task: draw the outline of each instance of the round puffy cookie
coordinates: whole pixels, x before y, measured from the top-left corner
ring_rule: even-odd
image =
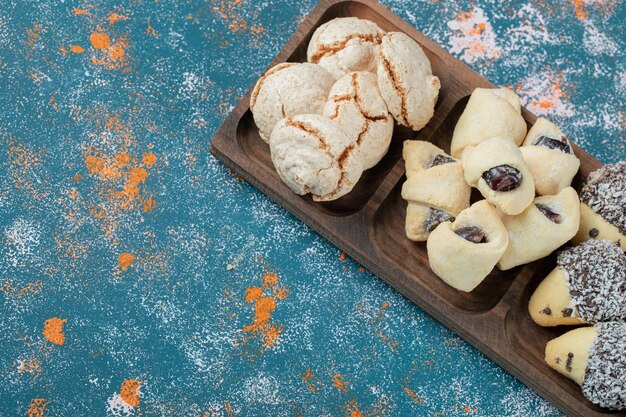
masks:
[[[496,137],[486,140],[475,146],[469,147],[464,150],[462,158],[465,178],[469,185],[477,188],[486,199],[507,215],[516,215],[522,213],[533,201],[535,194],[535,186],[533,176],[525,163],[522,155],[516,144],[509,137]]]
[[[367,71],[372,72],[376,70],[376,57],[381,39],[384,31],[373,22],[355,17],[347,17],[343,18],[336,18],[320,26],[314,33],[308,46],[307,53],[307,60],[312,63],[318,64],[328,70],[336,80],[349,73],[355,71]]]
[[[548,342],[545,351],[545,360],[548,365],[560,373],[573,380],[581,386],[583,395],[591,402],[605,408],[613,410],[626,410],[626,343],[626,322],[606,322],[599,323],[592,327],[579,328],[568,332]]]
[[[333,76],[320,66],[309,63],[281,63],[268,70],[257,82],[251,94],[250,107],[261,138],[267,143],[275,126],[283,118],[304,114],[322,114],[330,90],[334,82]]]
[[[581,214],[580,228],[578,233],[573,240],[575,244],[590,239],[604,239],[619,243],[623,251],[626,251],[626,161],[613,164],[608,164],[590,174],[580,193],[581,206],[580,210]]]
[[[565,250],[559,253],[556,267],[536,289],[529,302],[529,312],[535,322],[543,326],[569,325],[626,319],[626,255],[615,243],[604,240],[590,240],[580,245]]]
[[[270,138],[270,148],[272,160],[276,170],[281,179],[291,190],[300,195],[311,193],[314,201],[325,201],[334,200],[350,192],[359,179],[363,171],[362,159],[355,143],[348,137],[337,123],[320,115],[305,114],[281,120],[276,126]]]
[[[382,36],[382,41],[379,49],[377,75],[380,92],[390,112],[399,123],[416,131],[422,129],[432,118],[440,87],[440,79],[433,75],[430,63],[421,47],[409,36],[400,32],[390,32]]]
[[[364,169],[368,169],[376,165],[388,151],[392,137],[394,125],[393,119],[387,110],[386,105],[379,93],[375,76],[368,72],[352,72],[339,79],[332,87],[324,111],[324,116],[336,121],[350,137],[354,139],[358,145],[363,161]]]

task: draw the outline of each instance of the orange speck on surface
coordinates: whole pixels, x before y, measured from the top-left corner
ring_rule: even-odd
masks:
[[[44,413],[46,408],[48,404],[47,400],[43,398],[34,398],[31,402],[27,410],[27,417],[44,417]]]
[[[359,410],[355,410],[351,413],[351,417],[363,417],[363,415],[361,411]]]
[[[119,44],[115,44],[110,47],[109,51],[109,55],[112,61],[116,62],[124,58],[125,52],[124,48],[120,45]]]
[[[341,374],[337,373],[332,377],[333,381],[333,386],[345,393],[347,393],[347,383],[343,378]]]
[[[150,19],[147,19],[147,28],[145,33],[151,36],[158,37],[158,34],[154,28],[152,27]]]
[[[59,345],[63,345],[65,340],[65,335],[63,331],[63,326],[68,320],[54,317],[46,320],[44,324],[43,332],[42,332],[45,339],[54,344]]]
[[[307,385],[309,389],[311,392],[315,392],[315,388],[311,380],[315,375],[311,370],[310,368],[307,368],[306,372],[300,377]]]
[[[134,379],[128,379],[123,382],[120,391],[120,396],[123,401],[127,404],[133,407],[139,406],[140,402],[140,393],[139,388],[144,383]]]
[[[277,274],[270,272],[266,272],[263,277],[263,284],[264,288],[268,288],[277,284],[278,282],[278,278]]]
[[[416,393],[411,389],[407,387],[402,388],[413,401],[415,403],[421,405],[423,405],[423,399]]]
[[[118,256],[118,259],[117,264],[118,268],[124,271],[131,267],[134,262],[135,258],[132,254],[128,252],[124,252]]]
[[[147,176],[147,172],[144,168],[138,167],[131,169],[129,176],[129,181],[132,183],[137,185],[142,183],[146,181]]]
[[[78,54],[80,54],[84,52],[84,48],[78,45],[71,45],[70,50],[72,52]]]
[[[24,373],[28,373],[32,375],[42,373],[41,365],[39,359],[33,357],[20,362],[20,365],[17,372]]]
[[[585,0],[572,0],[574,7],[576,16],[579,20],[583,20],[587,19],[588,14],[584,7],[585,5]]]
[[[124,151],[119,151],[115,156],[114,161],[115,159],[115,165],[119,167],[120,168],[122,168],[128,165],[130,161],[130,157],[128,153]]]
[[[151,151],[144,153],[142,157],[142,162],[146,167],[150,168],[157,160],[156,155]]]
[[[458,19],[462,21],[466,21],[470,20],[473,16],[473,11],[468,11],[461,13],[458,17]]]
[[[85,9],[78,8],[74,8],[73,10],[73,14],[76,15],[85,15],[89,14],[89,11]]]
[[[130,19],[126,16],[112,12],[108,14],[107,20],[109,21],[109,25],[112,25],[120,21],[128,20]]]
[[[104,49],[109,47],[110,45],[110,40],[109,36],[103,33],[97,32],[93,32],[90,36],[90,41],[93,47],[97,49]]]
[[[552,108],[554,105],[554,103],[550,100],[543,100],[539,101],[537,100],[533,100],[532,104],[541,108],[546,109]]]
[[[89,154],[86,158],[85,163],[88,170],[90,174],[98,174],[102,172],[104,170],[105,166],[105,161],[100,157],[94,156]]]
[[[78,182],[82,180],[83,178],[84,177],[80,174],[78,173],[72,177],[71,182]]]
[[[245,301],[247,302],[251,302],[259,300],[263,295],[263,288],[257,287],[251,287],[253,286],[246,288],[245,295]]]
[[[340,261],[345,262],[346,262],[346,256],[344,252],[343,251],[341,252],[339,257]]]
[[[142,205],[142,211],[145,213],[149,213],[156,209],[157,205],[155,200],[151,197],[144,199]]]
[[[361,266],[358,270],[358,272],[363,273],[366,271],[366,268],[362,267]]]

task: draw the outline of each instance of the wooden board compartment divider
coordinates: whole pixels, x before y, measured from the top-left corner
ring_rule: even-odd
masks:
[[[405,238],[404,223],[406,204],[400,197],[400,189],[404,180],[405,168],[401,155],[403,139],[418,139],[430,141],[448,152],[453,129],[474,87],[494,87],[480,75],[452,56],[412,26],[374,0],[321,0],[274,60],[269,67],[285,61],[306,62],[306,48],[314,30],[323,23],[335,17],[355,16],[373,21],[386,31],[401,31],[409,35],[421,45],[442,85],[434,116],[427,126],[418,133],[396,126],[390,151],[376,167],[366,171],[353,191],[335,202],[315,203],[311,198],[296,195],[281,182],[272,165],[269,148],[260,138],[249,108],[250,90],[241,100],[216,133],[211,144],[211,152],[234,171],[390,285],[568,415],[580,417],[611,415],[626,417],[626,412],[612,412],[596,406],[585,399],[577,385],[544,364],[544,348],[547,341],[565,332],[569,328],[542,328],[532,321],[527,310],[528,299],[538,284],[555,265],[555,255],[509,271],[494,271],[479,287],[469,294],[460,292],[442,282],[429,268],[425,243],[415,243]],[[581,169],[574,186],[602,164],[574,144],[575,152],[581,161]],[[530,127],[536,117],[525,109],[522,114]]]

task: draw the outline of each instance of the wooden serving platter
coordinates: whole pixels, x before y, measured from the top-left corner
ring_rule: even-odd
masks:
[[[527,311],[528,299],[538,284],[555,265],[555,256],[504,272],[495,270],[480,286],[470,293],[460,292],[445,284],[429,268],[425,243],[415,243],[405,238],[404,225],[406,203],[401,199],[400,190],[405,178],[405,169],[401,154],[403,140],[417,138],[430,141],[448,152],[454,127],[475,87],[494,87],[490,83],[463,63],[452,56],[420,32],[374,0],[321,0],[274,60],[269,67],[285,61],[306,62],[306,48],[315,28],[332,18],[352,16],[371,20],[387,31],[402,31],[419,43],[430,60],[434,74],[441,79],[441,89],[434,117],[422,131],[416,133],[396,126],[390,151],[377,166],[365,172],[353,191],[339,200],[328,203],[314,203],[310,197],[300,197],[292,192],[281,182],[272,165],[269,148],[260,138],[249,108],[250,90],[238,104],[216,133],[211,144],[211,152],[233,170],[393,287],[568,415],[581,417],[602,416],[608,414],[626,417],[626,412],[614,413],[596,406],[585,399],[577,385],[544,364],[544,350],[546,342],[570,329],[564,328],[542,328],[533,323]],[[579,147],[573,147],[581,162],[580,173],[574,186],[602,164]],[[537,118],[524,108],[523,115],[530,127]]]

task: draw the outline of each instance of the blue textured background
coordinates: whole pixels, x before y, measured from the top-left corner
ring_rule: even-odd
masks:
[[[0,252],[0,415],[5,416],[162,416],[379,416],[413,415],[436,416],[555,416],[560,414],[524,386],[255,190],[209,155],[209,140],[223,119],[277,53],[315,3],[280,0],[254,1],[2,1],[0,10]],[[571,1],[386,1],[388,7],[495,83],[516,89],[529,109],[557,121],[574,141],[606,163],[625,159],[626,8],[621,0]],[[274,310],[254,327],[255,305],[250,287],[258,287]],[[64,319],[64,344],[53,344],[43,325],[50,318]],[[125,380],[141,383],[137,397],[119,396]],[[130,253],[134,261],[127,269],[118,264],[122,253]],[[275,272],[278,282],[263,282]]]

